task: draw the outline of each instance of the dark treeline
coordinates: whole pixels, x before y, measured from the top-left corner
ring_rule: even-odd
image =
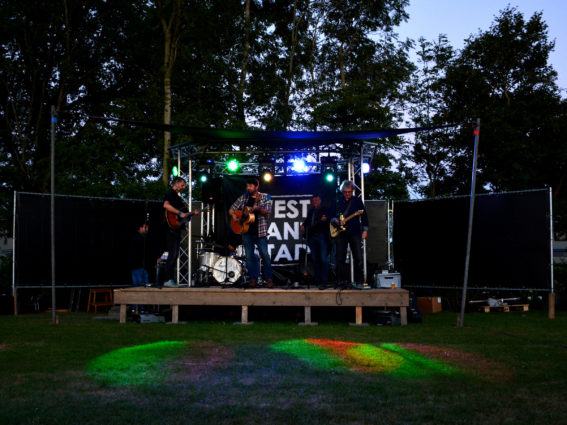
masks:
[[[2,232],[10,232],[13,190],[48,192],[49,186],[50,106],[74,115],[59,114],[56,151],[56,187],[58,193],[159,199],[169,176],[168,146],[189,140],[182,134],[162,134],[143,129],[88,120],[94,116],[223,128],[355,130],[467,122],[481,117],[481,143],[479,163],[479,192],[552,187],[558,215],[566,208],[567,135],[566,104],[556,84],[556,74],[547,61],[553,46],[540,13],[527,18],[512,7],[499,12],[490,28],[470,36],[461,52],[454,50],[442,34],[437,40],[400,40],[395,28],[406,19],[407,0],[324,1],[320,0],[169,0],[114,2],[103,0],[14,1],[0,0],[0,45],[2,50],[0,143]],[[420,134],[414,138],[382,139],[368,181],[369,197],[408,198],[408,189],[426,197],[468,193],[473,139],[471,126],[465,125],[458,129]],[[413,48],[419,55],[416,64],[409,59]]]

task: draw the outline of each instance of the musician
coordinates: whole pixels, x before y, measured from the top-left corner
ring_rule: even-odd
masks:
[[[329,252],[329,223],[333,215],[332,211],[324,206],[320,196],[316,194],[311,198],[311,207],[308,212],[305,220],[301,226],[301,231],[305,232],[310,250],[315,272],[315,284],[326,284],[328,280]]]
[[[354,182],[346,180],[342,183],[340,189],[342,193],[337,204],[337,216],[330,221],[333,226],[338,227],[342,224],[345,230],[340,232],[335,239],[336,245],[336,259],[337,275],[340,285],[350,281],[350,271],[346,264],[347,247],[350,245],[352,259],[354,267],[354,273],[355,283],[360,284],[364,282],[363,267],[362,240],[367,239],[369,222],[365,207],[360,197],[354,196]],[[345,223],[340,222],[341,214],[344,219],[361,210],[361,214],[352,218]]]
[[[188,212],[188,208],[180,195],[186,188],[186,183],[184,179],[180,177],[174,177],[171,188],[165,196],[163,206],[165,210],[179,217],[179,219],[185,219],[190,220],[192,216],[200,214],[197,209],[192,212]],[[177,259],[179,255],[179,249],[181,238],[181,232],[183,225],[176,228],[169,227],[166,234],[166,238],[168,253],[165,269],[165,281],[164,286],[169,287],[179,287],[174,278]]]
[[[246,258],[246,263],[250,279],[249,286],[253,288],[257,286],[257,280],[259,276],[259,260],[254,251],[256,245],[257,246],[263,263],[263,274],[266,281],[266,287],[273,288],[271,260],[268,251],[267,241],[269,222],[269,218],[272,207],[272,200],[269,194],[259,192],[259,180],[253,177],[246,180],[246,193],[240,196],[232,205],[229,210],[229,214],[233,221],[239,220],[236,214],[237,211],[243,211],[248,208],[251,214],[254,214],[254,220],[242,236],[242,241],[244,246]]]

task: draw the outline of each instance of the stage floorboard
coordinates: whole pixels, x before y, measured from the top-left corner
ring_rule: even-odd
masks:
[[[137,287],[114,290],[114,304],[120,304],[120,323],[126,323],[127,305],[137,304],[154,305],[170,305],[172,309],[172,323],[179,323],[179,306],[241,306],[241,324],[248,324],[248,306],[300,306],[304,307],[305,316],[303,324],[311,326],[311,307],[343,307],[347,306],[355,307],[355,325],[362,325],[362,307],[378,307],[399,308],[401,325],[407,325],[407,308],[409,304],[409,291],[402,289],[366,289],[362,290],[322,289],[246,289],[227,287],[215,287],[197,288],[193,287],[169,288],[156,288]]]

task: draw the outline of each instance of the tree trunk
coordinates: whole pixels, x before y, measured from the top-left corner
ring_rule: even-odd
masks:
[[[164,15],[163,6],[160,1],[157,3],[160,10],[160,19],[164,35],[164,52],[163,75],[164,100],[163,119],[164,124],[171,125],[172,107],[172,93],[171,86],[172,72],[175,61],[181,29],[182,4],[181,0],[172,0],[172,12],[167,20]],[[163,171],[162,180],[165,186],[169,186],[170,166],[171,156],[169,150],[171,143],[171,132],[164,130]]]
[[[246,84],[247,66],[248,59],[250,47],[250,0],[246,0],[245,9],[245,35],[244,42],[243,57],[241,67],[241,71],[239,88],[238,93],[238,110],[237,112],[238,118],[241,122],[245,122],[244,99],[244,93]]]

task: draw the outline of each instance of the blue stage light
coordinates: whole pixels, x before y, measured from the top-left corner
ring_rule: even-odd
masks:
[[[361,168],[363,174],[366,174],[370,172],[370,164],[366,162],[363,162]]]
[[[293,164],[292,169],[296,172],[300,173],[305,171],[306,167],[305,161],[302,159],[296,159],[292,161]]]

